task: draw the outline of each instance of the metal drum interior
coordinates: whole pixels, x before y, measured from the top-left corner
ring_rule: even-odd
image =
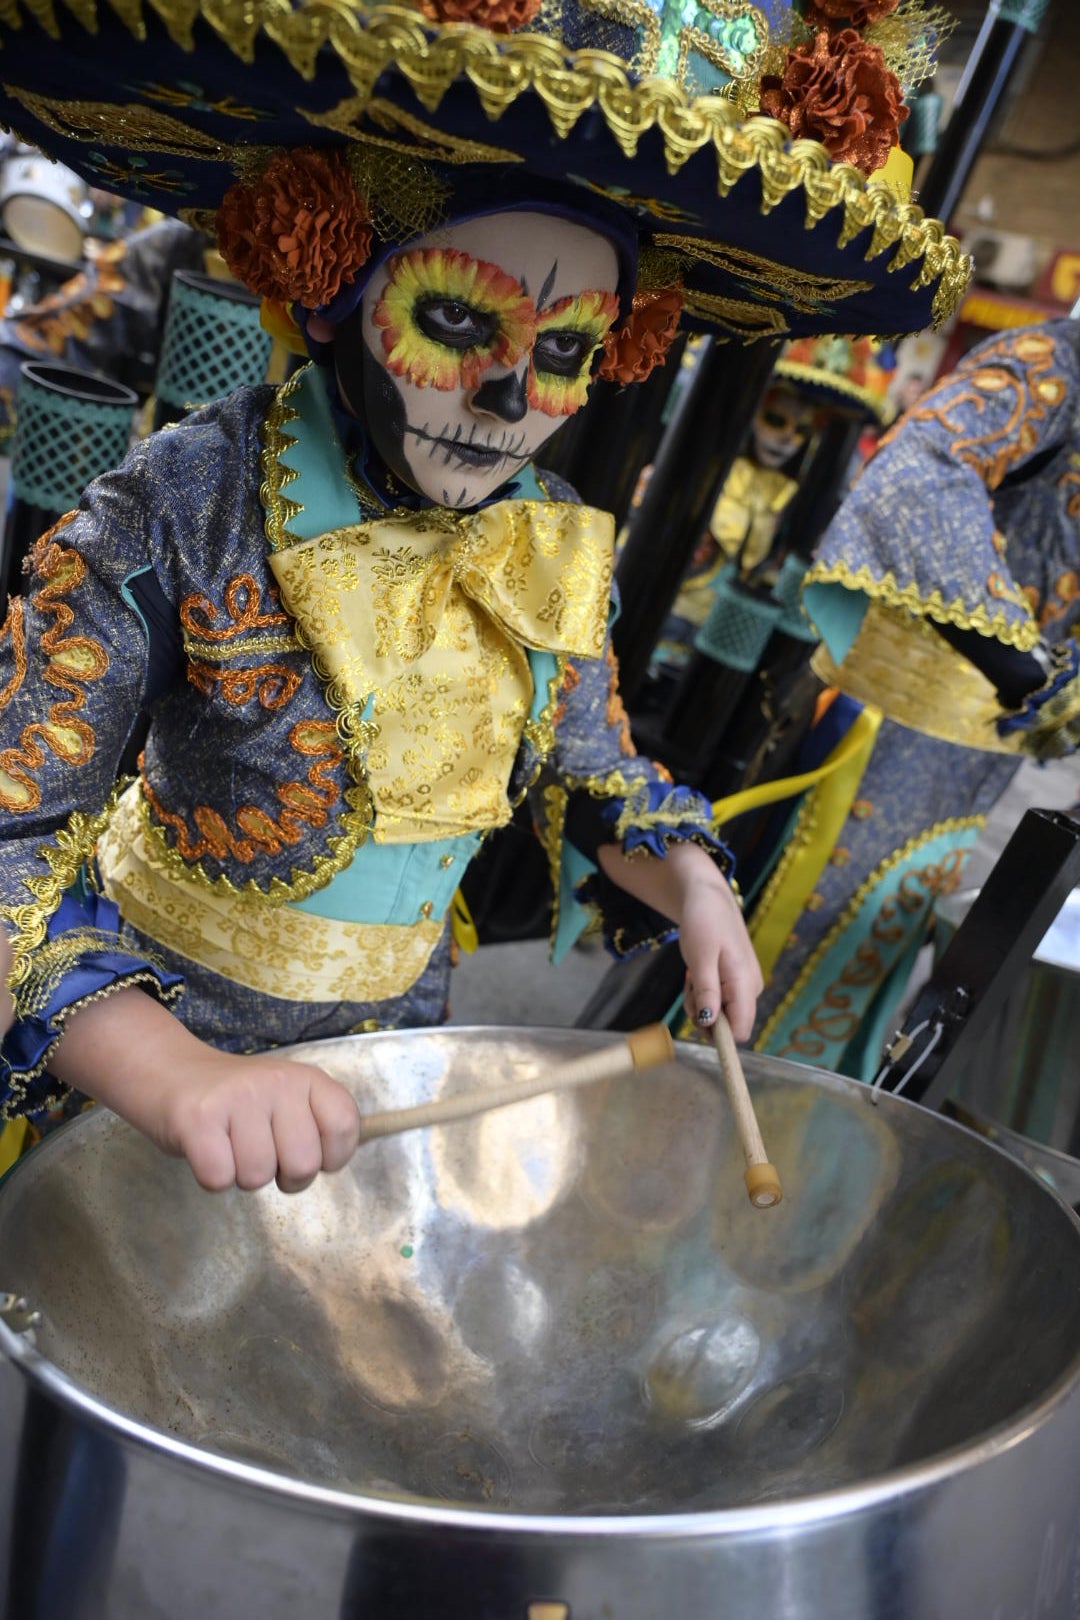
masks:
[[[394,1551],[397,1613],[527,1618],[540,1598],[573,1620],[706,1612],[648,1597],[628,1550],[655,1533],[671,1593],[690,1603],[769,1600],[771,1615],[1021,1617],[1050,1534],[1062,1604],[1072,1587],[1080,1510],[1080,1224],[1019,1165],[975,1136],[899,1098],[769,1058],[747,1062],[763,1134],[786,1187],[782,1206],[759,1212],[745,1198],[742,1161],[711,1052],[683,1046],[677,1066],[575,1093],[549,1095],[463,1123],[368,1144],[345,1172],[297,1196],[201,1193],[188,1172],[105,1112],[85,1116],[30,1155],[0,1190],[0,1285],[41,1313],[32,1333],[0,1332],[10,1363],[0,1389],[8,1488],[19,1499],[16,1434],[27,1388],[100,1434],[116,1425],[129,1485],[110,1535],[117,1565],[164,1557],[151,1484],[131,1500],[139,1466],[171,1471],[167,1491],[310,1525],[322,1515],[349,1530],[349,1552],[316,1554],[330,1597],[293,1610],[268,1588],[270,1521],[245,1587],[259,1616],[393,1614],[393,1607],[348,1607],[346,1574],[370,1534]],[[349,1083],[365,1110],[414,1102],[535,1070],[610,1037],[574,1032],[451,1029],[354,1038],[295,1049]],[[481,1563],[524,1543],[521,1590],[484,1600],[483,1585],[430,1610],[407,1582],[420,1579],[414,1542],[427,1526],[444,1555],[460,1535]],[[146,1613],[241,1613],[191,1608],[193,1507],[184,1520],[188,1549]],[[811,1608],[781,1596],[803,1549],[818,1585]],[[118,1602],[87,1614],[138,1615]],[[954,1537],[979,1532],[965,1555]]]

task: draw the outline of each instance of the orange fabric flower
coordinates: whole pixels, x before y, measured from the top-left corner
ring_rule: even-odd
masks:
[[[860,29],[880,20],[896,11],[900,0],[812,0],[807,8],[804,20],[812,27],[822,26],[831,27],[842,21],[852,28]]]
[[[850,162],[868,175],[885,164],[891,147],[898,144],[898,128],[908,115],[899,81],[886,66],[881,48],[864,41],[854,29],[846,28],[834,33],[819,30],[812,44],[788,51],[784,75],[763,77],[760,111],[787,124],[794,138],[812,138],[824,145],[834,160]]]
[[[421,0],[421,9],[427,17],[438,23],[469,22],[498,34],[506,34],[524,27],[531,22],[540,10],[541,0]]]
[[[605,344],[605,356],[596,374],[603,379],[626,385],[644,380],[656,366],[663,364],[677,332],[683,304],[681,287],[673,286],[653,292],[635,293],[630,315],[621,328],[609,334]]]
[[[224,198],[217,217],[219,248],[233,274],[258,295],[290,305],[296,301],[309,310],[327,303],[354,277],[370,255],[371,233],[366,207],[339,152],[309,148],[275,154],[256,183],[232,185]]]

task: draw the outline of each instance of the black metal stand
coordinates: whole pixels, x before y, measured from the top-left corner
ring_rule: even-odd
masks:
[[[630,704],[647,670],[649,659],[696,546],[746,434],[747,427],[772,373],[779,345],[763,341],[740,349],[706,338],[695,372],[681,395],[659,449],[641,504],[633,513],[616,574],[623,608],[613,632],[623,698]]]
[[[1029,21],[1021,22],[1001,20],[997,5],[991,5],[966,65],[951,112],[936,151],[919,186],[917,201],[927,214],[948,222],[961,198],[999,102],[1016,69],[1023,48],[1032,37],[1041,11],[1037,5],[1028,5]]]
[[[1080,822],[1061,812],[1035,809],[1027,811],[924,987],[915,999],[902,1028],[887,1049],[874,1084],[936,1108],[947,1098],[955,1076],[962,1070],[1073,888],[1080,882]]]

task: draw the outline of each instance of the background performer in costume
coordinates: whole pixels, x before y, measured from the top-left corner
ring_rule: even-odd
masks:
[[[1080,611],[1080,322],[1064,319],[989,338],[924,396],[886,436],[831,525],[807,577],[803,603],[825,640],[817,671],[843,694],[826,726],[840,727],[862,703],[880,722],[875,744],[836,842],[771,969],[760,1009],[757,1048],[864,1077],[872,1075],[939,894],[955,890],[988,811],[1005,789],[1023,757],[1056,758],[1076,747],[1080,709],[1075,627]],[[782,907],[809,834],[804,806],[751,923],[757,941]]]

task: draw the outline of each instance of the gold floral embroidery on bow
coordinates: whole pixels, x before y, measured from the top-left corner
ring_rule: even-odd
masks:
[[[367,779],[375,801],[375,841],[393,843],[441,837],[503,825],[510,817],[507,785],[534,691],[526,649],[595,658],[602,650],[607,623],[612,567],[613,521],[592,508],[554,502],[507,500],[468,514],[401,513],[331,532],[272,553],[268,562],[339,715],[364,715],[363,748],[350,750],[351,769]]]

